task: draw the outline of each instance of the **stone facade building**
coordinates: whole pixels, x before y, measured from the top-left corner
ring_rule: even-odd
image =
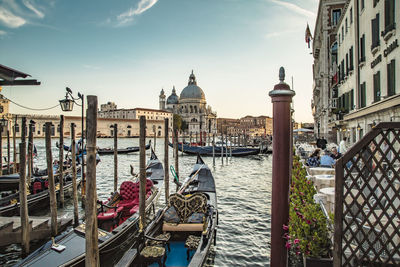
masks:
[[[146,134],[149,138],[155,135],[159,137],[164,137],[164,119],[169,118],[170,124],[169,128],[172,129],[172,113],[165,111],[141,108],[115,110],[117,106],[110,102],[105,105],[101,105],[101,110],[97,122],[97,137],[113,137],[113,126],[116,122],[118,126],[118,137],[139,137],[139,116],[146,116],[146,123],[147,129]],[[0,94],[0,102],[3,108],[0,112],[1,122],[3,126],[3,137],[5,137],[9,129],[11,138],[13,134],[13,127],[15,126],[16,137],[21,137],[21,118],[26,116],[28,125],[31,120],[35,122],[33,129],[34,134],[34,138],[41,138],[45,137],[45,122],[52,122],[51,133],[52,137],[59,137],[60,133],[60,116],[54,115],[15,114],[8,113],[9,107],[9,100],[5,99]],[[64,116],[64,130],[63,132],[65,137],[70,137],[71,122],[76,125],[75,131],[77,139],[82,136],[81,116]]]
[[[167,98],[163,89],[161,90],[159,98],[159,106],[160,110],[165,110],[181,116],[183,121],[187,124],[188,128],[185,132],[194,134],[202,132],[203,133],[216,133],[217,128],[216,118],[216,114],[207,104],[204,92],[197,84],[196,78],[193,71],[189,77],[188,85],[182,90],[179,97],[177,96],[175,87],[173,87],[171,95]]]
[[[339,130],[336,140],[340,140],[343,136],[347,136],[352,144],[356,142],[376,124],[385,121],[400,121],[400,72],[398,65],[400,58],[399,38],[400,34],[396,27],[400,22],[400,5],[395,5],[396,0],[386,0],[362,1],[348,0],[336,30],[338,49],[339,78],[335,88],[336,93],[333,99],[336,103],[337,113],[331,126]]]
[[[334,142],[338,142],[346,135],[352,144],[357,141],[376,124],[383,121],[400,121],[400,80],[395,78],[400,76],[400,68],[396,68],[400,55],[398,41],[400,34],[395,29],[400,22],[400,5],[395,5],[396,0],[348,0],[346,1],[320,1],[313,46],[314,64],[314,80],[313,111],[316,134]],[[330,75],[325,75],[327,70]]]
[[[255,137],[268,135],[272,135],[272,118],[267,116],[260,116],[256,117],[252,116],[246,116],[239,119],[219,118],[217,119],[218,129],[218,133],[234,135],[247,135],[251,137]]]
[[[337,49],[335,45],[336,39],[335,29],[340,19],[346,0],[320,0],[317,17],[315,25],[313,47],[313,55],[314,59],[313,70],[313,88],[312,111],[314,119],[314,127],[316,136],[332,139],[334,134],[328,125],[331,122],[330,115],[334,107],[331,101],[332,87],[332,83],[335,79],[337,55],[335,55]]]

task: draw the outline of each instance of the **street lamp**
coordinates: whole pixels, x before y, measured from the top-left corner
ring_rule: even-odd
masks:
[[[82,178],[82,196],[86,195],[85,194],[85,178],[84,174],[85,174],[84,168],[85,164],[84,159],[83,153],[84,155],[84,138],[85,134],[84,127],[84,95],[78,92],[78,98],[74,98],[72,94],[72,90],[68,87],[66,87],[66,92],[65,99],[59,100],[62,111],[66,112],[67,111],[72,111],[74,103],[82,107],[81,126],[82,126],[81,137],[81,142],[82,164],[81,170]],[[76,101],[80,99],[81,101],[81,105],[79,105]]]

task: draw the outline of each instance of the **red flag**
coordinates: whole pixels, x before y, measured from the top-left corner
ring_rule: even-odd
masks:
[[[305,33],[305,40],[308,45],[308,48],[310,48],[310,43],[312,39],[311,31],[310,31],[308,23],[307,22],[307,27]]]

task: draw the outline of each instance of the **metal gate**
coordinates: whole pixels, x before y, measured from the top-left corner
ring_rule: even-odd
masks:
[[[400,266],[400,122],[385,122],[377,125],[336,162],[335,201],[334,267],[345,266]]]

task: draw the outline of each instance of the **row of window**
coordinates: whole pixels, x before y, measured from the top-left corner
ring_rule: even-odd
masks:
[[[340,82],[344,80],[346,76],[348,76],[350,71],[353,71],[354,69],[354,50],[353,45],[346,54],[345,59],[343,59],[338,67],[339,81]]]
[[[385,36],[389,32],[395,29],[395,0],[385,0],[385,19],[384,17],[385,26],[384,30],[380,33],[380,15],[381,14],[377,13],[375,18],[371,20],[371,34],[372,32],[371,39],[371,50],[372,50],[380,45],[380,36]],[[338,40],[339,46],[343,42],[345,34],[348,32],[348,20],[346,17],[345,24],[341,28],[341,33],[339,32],[338,36]],[[361,53],[360,60],[361,62],[365,61],[365,33],[360,40]],[[333,18],[332,24],[336,25],[339,20],[341,11],[339,10],[333,10],[332,16]],[[353,11],[350,7],[350,25],[353,21]],[[361,10],[365,9],[364,8],[364,1],[362,0],[361,3]],[[374,8],[379,1],[374,0]]]
[[[387,97],[392,96],[396,94],[395,81],[395,60],[392,60],[387,66]],[[338,99],[338,109],[344,109],[346,113],[349,111],[354,109],[354,88],[348,92],[341,95]],[[381,74],[379,70],[373,77],[373,101],[376,102],[380,101],[382,93],[381,90]],[[367,99],[366,90],[367,90],[365,81],[360,85],[360,89],[358,97],[359,101],[359,108],[366,107],[366,97]]]

